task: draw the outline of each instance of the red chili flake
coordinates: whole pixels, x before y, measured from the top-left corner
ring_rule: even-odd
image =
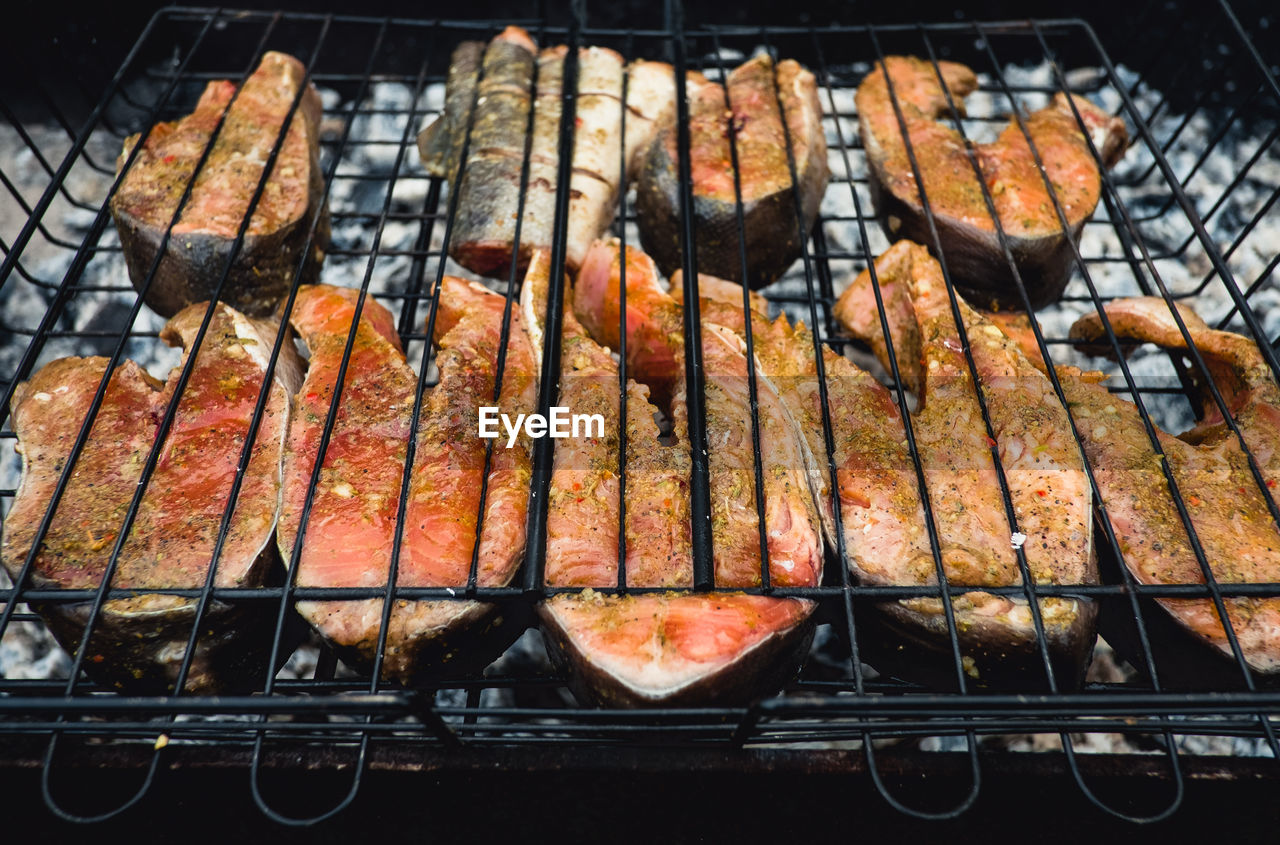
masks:
[[[172,164],[176,159],[176,155],[172,154],[164,156],[162,160],[165,164]]]
[[[580,490],[581,488],[581,483],[579,482],[574,482],[572,486],[572,489],[576,490]]]
[[[1268,489],[1269,488],[1273,488],[1277,485],[1274,479],[1266,481]]]
[[[1190,495],[1188,498],[1189,503],[1193,505],[1198,507],[1202,504],[1202,500],[1198,496],[1194,495]]]
[[[309,392],[306,397],[309,400],[316,400],[320,395],[316,392]]]
[[[1048,493],[1044,490],[1036,490],[1037,495],[1041,497],[1046,497]]]
[[[994,447],[997,445],[995,440],[991,436],[986,436],[986,440],[988,447]]]

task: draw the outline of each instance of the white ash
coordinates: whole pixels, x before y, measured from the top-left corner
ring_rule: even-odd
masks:
[[[401,83],[376,82],[351,121],[351,140],[388,142],[348,146],[339,165],[329,204],[334,213],[382,214],[384,206],[407,219],[386,219],[376,257],[333,253],[370,250],[376,230],[372,219],[335,219],[332,249],[321,277],[326,283],[359,287],[367,274],[373,295],[428,289],[440,268],[434,255],[416,265],[411,256],[386,253],[412,249],[423,225],[419,219],[430,182],[423,177],[413,137],[442,108],[443,85],[431,85],[418,97],[416,115],[369,113],[410,108],[414,89]],[[1154,217],[1138,224],[1143,242],[1154,255],[1175,254],[1153,261],[1160,281],[1174,294],[1196,291],[1213,268],[1159,171],[1131,185],[1153,163],[1150,149],[1139,139],[1113,173],[1121,201],[1135,218]],[[135,300],[110,222],[80,282],[117,287],[114,293],[82,293],[68,303],[55,328],[68,332],[104,331],[104,338],[49,338],[35,365],[70,354],[112,354]],[[839,252],[862,252],[862,231],[855,221],[854,191],[863,216],[873,213],[854,117],[825,118],[833,178],[822,204],[824,223],[827,248]],[[1185,187],[1192,205],[1206,215],[1265,137],[1271,126],[1233,126]],[[1225,252],[1280,182],[1280,156],[1268,149],[1207,223],[1210,238]],[[53,301],[53,293],[14,275],[0,291],[0,312],[11,329],[0,340],[0,373],[14,373],[33,332]],[[11,623],[0,641],[0,677],[65,677],[70,662],[39,623]],[[1242,290],[1260,278],[1280,239],[1280,213],[1262,219],[1226,261]],[[131,326],[123,351],[161,378],[180,356],[155,339],[163,322],[144,306]],[[9,126],[0,126],[0,161],[29,205],[35,203],[49,179]],[[969,98],[963,128],[976,142],[991,139],[1011,106],[992,77],[984,75],[984,88]],[[550,670],[538,632],[530,630],[490,668],[490,674],[544,678]],[[25,271],[54,285],[62,281],[76,254],[37,234],[21,256]],[[1217,128],[1208,114],[1196,114],[1167,155],[1176,177],[1186,177]],[[484,691],[481,706],[560,706],[570,702],[565,691],[536,684]],[[74,245],[84,241],[95,214],[57,198],[43,220],[54,236]],[[1101,205],[1081,237],[1080,252],[1087,259],[1124,257],[1126,251]],[[1142,292],[1128,262],[1090,262],[1087,269],[1099,295],[1106,298]],[[66,189],[94,209],[101,205],[112,176],[94,171],[81,156],[69,172]],[[1267,754],[1257,741],[1178,734],[1178,750],[1189,753]],[[335,91],[321,91],[325,110],[323,160],[326,169],[352,110]],[[1121,108],[1120,94],[1098,71],[1086,68],[1069,72],[1070,83],[1109,110]],[[1140,384],[1172,384],[1173,371],[1165,354],[1140,348],[1128,366]],[[1249,298],[1268,337],[1280,336],[1280,291],[1273,277]],[[1089,302],[1063,302],[1036,314],[1047,338],[1063,338],[1074,319],[1094,307]],[[1214,276],[1190,302],[1212,324],[1232,308],[1221,279]],[[1157,424],[1177,433],[1193,420],[1185,400],[1147,396]],[[1091,732],[1074,736],[1077,750],[1157,750],[1130,737]],[[1100,640],[1090,680],[1120,684],[1131,676]],[[47,125],[28,129],[55,167],[70,145],[64,133]],[[824,636],[815,648],[813,671],[830,672],[847,657],[835,636]],[[1005,67],[1005,79],[1011,86],[1054,84],[1050,66]],[[294,652],[280,677],[308,678],[314,673],[318,650],[313,643]],[[27,217],[16,202],[0,200],[0,237],[12,244]],[[86,148],[95,161],[110,168],[122,140],[99,129]],[[8,440],[0,442],[0,489],[15,489],[20,466]],[[807,289],[803,264],[799,262],[767,293],[803,294]],[[823,108],[853,115],[853,88],[820,91]],[[830,260],[836,295],[865,263],[844,257]],[[1058,740],[1041,736],[983,738],[1008,748],[1032,750],[1051,746]],[[1049,348],[1055,362],[1117,369],[1057,343]],[[429,250],[442,250],[449,196],[443,187]],[[1139,81],[1133,96],[1139,113],[1148,116],[1161,94]],[[1161,111],[1150,130],[1163,143],[1182,117]],[[874,219],[864,229],[874,255],[890,244]],[[922,741],[921,747],[941,750],[963,747],[963,741],[944,737]],[[465,705],[465,693],[445,688],[436,695],[439,704]],[[1018,106],[1027,112],[1045,104],[1044,95],[1018,95]],[[1066,295],[1089,295],[1078,269]],[[413,331],[420,332],[428,309],[423,301],[413,316]],[[791,318],[808,320],[808,307],[786,304]],[[633,222],[620,229],[631,245],[640,242]],[[409,360],[418,367],[423,344],[409,343]],[[1118,75],[1126,89],[1138,80],[1123,66]],[[443,272],[469,275],[449,259]],[[396,169],[402,139],[410,140]],[[1229,327],[1244,327],[1237,314]],[[505,291],[504,279],[491,285]],[[7,513],[9,495],[0,498]]]

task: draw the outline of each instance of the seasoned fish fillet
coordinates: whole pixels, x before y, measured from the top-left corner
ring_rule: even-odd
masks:
[[[171,691],[185,654],[198,600],[148,592],[156,588],[203,588],[275,337],[275,326],[254,322],[222,303],[215,310],[128,536],[122,544],[110,587],[136,590],[136,595],[106,601],[91,633],[83,668],[90,676],[109,686],[140,692]],[[36,556],[28,584],[37,588],[95,589],[100,586],[183,366],[174,369],[165,383],[158,382],[130,360],[112,372],[101,407]],[[4,527],[2,562],[11,577],[19,577],[68,456],[109,363],[106,358],[60,358],[44,367],[15,391],[12,420],[23,462],[22,479]],[[262,587],[279,567],[272,542],[281,481],[281,455],[290,417],[289,397],[302,378],[289,342],[284,343],[213,577],[214,587]],[[204,693],[251,685],[265,676],[273,611],[261,603],[241,605],[213,599],[205,612],[185,690]],[[88,602],[37,607],[64,648],[74,653],[83,637],[92,606]],[[160,337],[168,343],[185,347],[184,366],[209,305],[191,305],[169,321]]]
[[[1033,307],[1056,301],[1067,283],[1072,265],[1071,241],[1076,241],[1101,196],[1099,166],[1074,115],[1073,102],[1106,167],[1116,164],[1128,141],[1123,123],[1084,98],[1058,93],[1049,106],[1027,116],[1023,122],[1045,167],[1042,173],[1021,128],[1012,121],[994,142],[968,147],[959,132],[938,120],[951,115],[946,92],[963,115],[963,98],[978,87],[977,77],[968,67],[952,62],[931,63],[914,57],[889,56],[864,79],[855,94],[861,135],[868,156],[873,200],[891,238],[907,238],[935,248],[910,158],[914,155],[948,266],[957,283],[979,306],[998,301],[1022,308],[1022,303],[968,154],[972,148]],[[1064,233],[1044,180],[1046,176],[1067,217],[1069,231]],[[906,127],[906,142],[898,118],[899,109]]]
[[[917,389],[920,407],[911,418],[941,546],[943,569],[954,588],[1018,585],[1021,576],[992,453],[995,447],[1006,479],[1028,568],[1037,584],[1096,584],[1097,576],[1090,521],[1092,498],[1082,455],[1071,434],[1070,420],[1047,379],[1000,330],[962,300],[957,300],[995,440],[990,440],[939,265],[918,244],[899,242],[875,262],[897,358],[905,379]],[[980,681],[1034,667],[1039,657],[1030,609],[1024,600],[970,590],[954,603],[967,671]],[[1039,601],[1053,666],[1061,681],[1074,685],[1082,679],[1094,638],[1095,604],[1083,598],[1051,597]],[[869,271],[864,271],[842,296],[835,309],[836,317],[854,335],[884,347]],[[915,616],[911,622],[932,628],[937,637],[947,636],[941,605],[935,598],[902,602]],[[934,579],[932,562],[918,558],[902,583],[931,583]],[[945,653],[946,639],[934,645]]]
[[[523,553],[529,470],[527,444],[494,450],[487,477],[484,468],[485,441],[477,436],[478,407],[492,403],[504,298],[462,280],[446,277],[440,296],[454,316],[453,325],[438,335],[440,382],[424,401],[402,532],[397,530],[396,518],[409,439],[416,378],[402,354],[389,311],[367,298],[357,327],[337,415],[309,513],[296,582],[299,587],[384,587],[397,534],[401,541],[397,586],[467,586],[473,553],[477,556],[477,585],[490,586],[508,584]],[[307,378],[296,398],[298,409],[286,452],[284,501],[278,538],[285,560],[292,560],[308,485],[316,463],[320,433],[330,406],[358,295],[355,290],[309,285],[300,290],[290,319],[312,353]],[[449,672],[465,661],[491,658],[487,639],[498,636],[500,620],[492,606],[476,601],[397,600],[391,614],[383,675],[410,683]],[[298,612],[348,660],[367,667],[374,659],[383,608],[381,599],[298,601]],[[532,411],[535,376],[527,338],[513,314],[503,385],[496,405],[512,415]],[[487,478],[485,521],[477,550],[476,539],[481,487]]]
[[[736,198],[728,126],[732,122],[740,178],[748,284],[758,288],[778,279],[801,253],[802,235],[812,228],[829,176],[816,84],[811,72],[789,59],[775,65],[764,52],[733,70],[728,76],[728,103],[722,85],[703,81],[688,86],[691,177],[693,184],[697,265],[701,271],[742,282]],[[652,143],[637,183],[637,212],[642,244],[668,276],[681,266],[679,161],[676,128],[670,124]],[[794,163],[802,220],[797,221],[787,141]]]
[[[914,471],[900,415],[887,389],[869,374],[824,345],[823,350],[829,416],[833,437],[833,454],[845,544],[852,572],[864,583],[894,584],[901,567],[927,572],[934,567]],[[803,322],[792,326],[783,315],[770,321],[764,300],[754,293],[750,302],[754,351],[760,363],[798,423],[806,441],[809,470],[818,491],[818,505],[827,542],[833,549],[837,544],[820,388],[812,338]],[[700,274],[701,314],[704,321],[719,324],[746,335],[740,285]],[[679,274],[672,280],[672,294],[679,300],[682,290]]]
[[[547,601],[540,610],[554,655],[568,666],[576,690],[587,697],[610,704],[672,706],[742,701],[776,688],[795,671],[811,640],[813,602],[733,593],[612,595],[590,590],[577,595],[561,594]],[[691,587],[692,577],[688,476],[690,471],[683,384],[679,378],[667,389],[673,394],[674,444],[663,445],[645,387],[628,384],[625,517],[627,585],[635,587]],[[732,415],[729,406],[741,402],[747,375],[738,340],[713,334],[707,340],[709,428],[723,437],[724,463],[712,467],[712,489],[726,499],[713,516],[716,578],[720,587],[749,586],[760,581],[759,544],[754,499],[738,499],[728,488],[744,483],[741,467],[742,414]],[[783,483],[767,483],[766,522],[778,529],[770,535],[771,575],[775,584],[818,583],[822,551],[806,489],[803,497],[792,496],[786,486],[804,483],[794,439],[791,453],[773,452]],[[579,395],[578,378],[611,369],[612,357],[584,336],[571,315],[566,315],[562,398]],[[553,475],[552,509],[563,509],[555,524],[586,536],[589,525],[580,515],[599,516],[599,525],[619,522],[577,496],[568,474],[558,489]],[[663,295],[643,254],[634,254],[638,269],[627,277],[637,323],[651,305],[662,319],[681,318],[670,300],[647,303],[647,294]],[[604,278],[579,278],[589,291],[615,303],[620,281],[620,261],[598,259],[597,250],[619,258],[617,246],[599,241],[585,267],[598,267]],[[616,533],[598,545],[601,556],[613,541],[612,566],[572,567],[578,585],[609,589],[617,584]],[[567,554],[553,567],[553,550],[567,548],[557,538],[549,515],[547,577],[576,556]],[[616,466],[618,444],[611,439],[612,455],[599,450],[600,466]],[[764,400],[768,419],[777,413],[776,396]],[[545,296],[526,279],[526,294],[539,301]],[[611,382],[616,397],[618,375],[613,367]],[[616,428],[618,409],[605,425]],[[599,324],[600,312],[592,311],[591,322]]]
[[[272,149],[277,145],[286,116],[305,79],[305,68],[294,57],[269,51],[238,93],[232,81],[210,81],[192,114],[174,122],[155,124],[110,202],[133,285],[141,292],[171,220],[220,119],[226,118],[174,227],[145,300],[158,314],[168,317],[190,303],[210,299],[220,280]],[[315,88],[308,82],[281,144],[278,156],[247,229],[243,245],[232,262],[220,298],[243,312],[257,316],[266,315],[284,298],[300,265],[303,282],[316,279],[328,243],[329,225],[319,161],[319,125],[323,109]],[[116,167],[122,169],[139,138],[137,134],[127,137]],[[320,216],[311,248],[303,255],[311,225]]]
[[[1268,507],[1280,478],[1280,389],[1252,339],[1210,328],[1187,306],[1178,309],[1259,468],[1265,490],[1255,481],[1236,435],[1226,426],[1216,405],[1205,393],[1206,418],[1179,440],[1157,429],[1157,439],[1215,579],[1221,583],[1280,582],[1280,534]],[[1125,564],[1139,582],[1149,584],[1201,584],[1206,580],[1136,406],[1111,394],[1097,379],[1068,368],[1058,370]],[[1239,597],[1223,599],[1246,662],[1258,673],[1280,673],[1280,597]],[[1187,345],[1166,304],[1156,297],[1112,301],[1104,308],[1116,335],[1183,351]],[[1159,602],[1185,631],[1220,654],[1232,654],[1226,634],[1211,599],[1159,598]],[[1104,332],[1097,314],[1080,318],[1070,335],[1083,340],[1099,340]]]
[[[742,343],[732,332],[708,325],[704,338],[705,401],[711,481],[713,539],[717,583],[730,586],[752,586],[760,582],[760,557],[747,361]],[[657,392],[671,390],[670,412],[676,433],[683,439],[687,409],[684,382],[682,316],[680,306],[660,287],[651,261],[640,251],[629,249],[624,259],[616,241],[596,241],[574,288],[574,309],[589,331],[601,331],[597,339],[607,343],[618,334],[617,306],[623,261],[626,267],[628,370]],[[821,571],[820,529],[804,453],[804,439],[777,391],[758,366],[756,377],[766,526],[771,580],[774,585],[810,585],[818,583]]]

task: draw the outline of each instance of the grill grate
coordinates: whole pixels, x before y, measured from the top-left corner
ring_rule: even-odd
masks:
[[[1074,252],[1076,273],[1061,304],[1041,312],[1040,350],[1056,363],[1087,363],[1064,334],[1070,319],[1121,295],[1151,294],[1217,309],[1211,317],[1256,339],[1276,374],[1280,305],[1276,300],[1274,231],[1280,102],[1276,77],[1225,3],[1189,59],[1163,44],[1112,58],[1086,23],[1071,20],[890,26],[770,27],[687,26],[677,3],[660,29],[604,29],[530,21],[416,21],[333,15],[168,9],[154,17],[101,95],[39,89],[40,115],[24,120],[2,107],[35,175],[5,161],[0,176],[21,222],[5,232],[0,280],[4,416],[16,385],[49,360],[71,353],[147,359],[160,325],[128,283],[107,203],[118,183],[111,161],[125,135],[188,112],[206,80],[247,76],[267,48],[296,54],[327,95],[321,164],[335,232],[322,280],[353,286],[389,305],[419,374],[414,416],[434,378],[429,344],[457,201],[446,185],[423,174],[412,145],[419,126],[438,112],[449,51],[461,39],[487,39],[508,23],[523,23],[539,43],[595,44],[719,76],[757,46],[802,61],[817,74],[834,171],[818,224],[792,271],[764,293],[780,308],[814,328],[814,342],[856,354],[836,328],[830,309],[845,280],[888,246],[872,208],[851,93],[873,62],[892,52],[963,61],[983,75],[966,117],[952,105],[952,121],[968,138],[983,140],[1014,106],[1036,107],[1057,90],[1083,93],[1115,110],[1135,132],[1135,143],[1118,171],[1103,174],[1103,201]],[[1211,573],[1180,500],[1206,583],[1155,587],[1137,584],[1124,566],[1101,585],[1036,585],[1020,552],[1021,585],[986,590],[1030,601],[1045,672],[1022,693],[978,693],[967,680],[947,600],[955,683],[928,688],[878,676],[861,662],[862,609],[879,600],[952,595],[947,587],[869,587],[850,581],[843,546],[829,552],[825,582],[816,588],[771,588],[763,539],[762,593],[818,599],[825,633],[804,671],[785,693],[749,707],[620,711],[580,709],[563,696],[563,677],[530,659],[522,643],[485,671],[432,690],[408,690],[341,671],[334,655],[321,650],[315,667],[262,678],[251,695],[122,697],[80,676],[83,649],[50,678],[0,678],[0,734],[47,737],[46,801],[61,817],[84,818],[55,799],[55,762],[69,747],[104,739],[156,748],[138,792],[109,816],[140,800],[164,766],[164,745],[250,749],[255,801],[271,817],[285,822],[257,790],[259,763],[276,748],[321,744],[347,752],[355,774],[341,810],[355,796],[368,758],[383,748],[643,744],[698,748],[826,743],[861,749],[878,788],[893,805],[916,815],[956,815],[979,793],[980,745],[1013,733],[1057,736],[1068,768],[1092,802],[1110,810],[1087,786],[1076,757],[1079,734],[1119,734],[1160,752],[1179,785],[1185,736],[1257,739],[1257,752],[1280,758],[1276,735],[1280,697],[1250,671],[1228,626],[1237,672],[1208,690],[1172,691],[1160,681],[1163,661],[1149,634],[1157,597],[1210,597],[1224,617],[1224,597],[1280,595],[1280,584],[1219,584]],[[1057,595],[1095,597],[1107,615],[1136,629],[1138,671],[1066,693],[1055,683],[1036,599]],[[928,737],[968,753],[973,787],[957,806],[937,812],[906,806],[877,777],[878,742]],[[1190,377],[1208,372],[1195,346],[1188,361],[1152,356],[1117,363],[1113,391],[1137,403],[1154,443],[1152,424],[1175,430],[1189,412]],[[289,657],[291,605],[300,598],[453,598],[445,588],[213,588],[212,575],[202,589],[156,591],[199,599],[198,619],[216,598],[275,607],[273,659]],[[528,559],[512,587],[478,587],[474,559],[467,587],[455,597],[498,601],[517,617],[550,591],[543,587],[545,524],[553,441],[536,445]],[[18,587],[0,590],[0,635],[11,638],[42,625],[25,603],[92,602],[91,626],[105,602],[129,591],[34,589],[23,575]],[[703,443],[695,256],[685,250],[690,442]],[[694,448],[695,584],[712,587],[707,467]],[[0,499],[7,513],[15,492],[14,434],[0,430]],[[548,332],[539,400],[543,412],[555,402],[560,338]],[[564,268],[568,168],[559,177],[552,279]],[[1207,171],[1225,149],[1234,151],[1237,170],[1215,185]],[[574,97],[565,96],[561,159],[572,149]],[[616,234],[636,243],[631,202],[624,198]],[[558,326],[564,299],[552,285],[547,325]],[[372,678],[378,678],[391,603],[384,600],[383,633]],[[894,361],[890,374],[901,408],[908,402]],[[520,279],[512,269],[506,318],[508,325]],[[571,92],[577,62],[570,50],[565,89]],[[1181,789],[1152,816],[1174,812]],[[830,415],[824,413],[824,437],[833,443]],[[1001,475],[1010,524],[1017,522]],[[753,426],[759,480],[759,420]],[[1104,540],[1121,556],[1108,524]],[[684,128],[681,168],[689,172]]]

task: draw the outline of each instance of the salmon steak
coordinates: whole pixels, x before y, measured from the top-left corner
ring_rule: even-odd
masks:
[[[563,315],[561,388],[558,402],[575,413],[599,413],[605,421],[603,436],[559,440],[555,452],[547,521],[546,583],[550,587],[585,587],[584,592],[556,594],[538,607],[551,656],[566,672],[578,699],[615,706],[667,706],[747,699],[786,680],[772,677],[780,651],[795,644],[789,634],[801,620],[797,603],[743,595],[705,597],[680,593],[610,594],[602,591],[619,587],[619,528],[625,532],[625,586],[690,588],[692,577],[687,446],[661,444],[646,386],[627,381],[626,456],[622,456],[618,424],[622,417],[618,369],[608,351],[588,336],[570,310]],[[522,308],[537,349],[543,333],[550,258],[545,252],[534,255],[522,289]],[[624,472],[627,486],[625,525],[620,494]]]
[[[980,307],[997,303],[1016,308],[1024,307],[984,194],[989,196],[1033,308],[1057,301],[1070,278],[1073,259],[1072,248],[1102,195],[1099,162],[1108,169],[1117,163],[1129,141],[1123,122],[1082,97],[1058,93],[1046,107],[1010,124],[991,143],[971,144],[956,130],[939,121],[956,111],[964,116],[963,98],[978,88],[978,77],[966,65],[945,61],[935,64],[915,57],[887,56],[859,85],[855,98],[862,141],[867,154],[873,203],[890,239],[904,238],[941,249],[949,270],[962,292]],[[940,245],[934,245],[929,216],[936,224]],[[1055,199],[1067,218],[1065,230],[1055,206]],[[976,175],[970,154],[976,159],[982,180]]]
[[[980,588],[1024,584],[1016,549],[1022,550],[1028,572],[1036,584],[1089,585],[1098,581],[1091,526],[1092,494],[1082,453],[1071,434],[1071,421],[1046,376],[998,328],[960,298],[956,298],[976,376],[971,372],[940,266],[921,245],[901,240],[875,261],[876,280],[865,270],[841,295],[834,312],[842,326],[883,354],[887,348],[872,285],[878,283],[889,321],[889,333],[904,380],[917,393],[918,407],[911,420],[940,547],[942,569],[952,589],[961,594],[953,602],[963,667],[980,684],[1022,683],[1043,664],[1031,606],[1022,596],[990,594]],[[1083,597],[1057,596],[1037,600],[1051,666],[1060,685],[1075,686],[1083,680],[1095,637],[1096,603]],[[922,597],[888,605],[900,635],[949,665],[951,650],[942,600]],[[901,562],[896,584],[937,584],[935,560],[918,555]],[[995,458],[1000,462],[1017,527],[1011,528]],[[981,391],[991,429],[989,434],[977,390]]]
[[[697,267],[703,272],[758,288],[778,279],[801,253],[803,242],[814,224],[829,178],[826,143],[816,83],[812,73],[791,59],[775,63],[764,52],[729,72],[726,85],[691,78],[688,85],[690,160]],[[642,245],[668,277],[682,266],[679,161],[676,126],[668,124],[652,143],[638,177],[636,206]],[[739,237],[738,206],[733,159],[735,149],[741,193],[742,233]]]
[[[1178,305],[1179,314],[1239,430],[1240,438],[1226,425],[1220,409],[1207,392],[1206,374],[1198,373],[1206,408],[1202,422],[1178,438],[1155,429],[1163,461],[1156,453],[1136,406],[1110,393],[1098,376],[1060,367],[1061,378],[1125,566],[1140,584],[1205,584],[1206,577],[1183,519],[1179,515],[1164,469],[1171,473],[1213,578],[1220,584],[1280,582],[1280,532],[1271,513],[1280,476],[1280,388],[1255,343],[1247,337],[1210,328],[1189,307]],[[1204,673],[1224,668],[1238,679],[1229,639],[1211,598],[1157,598],[1157,602],[1175,622],[1165,664],[1171,673],[1200,656],[1211,658]],[[1246,663],[1255,671],[1274,678],[1280,671],[1280,597],[1224,597],[1228,618]],[[1184,353],[1189,347],[1167,304],[1156,296],[1116,300],[1104,306],[1107,318],[1117,337],[1147,342]],[[1092,314],[1078,320],[1070,336],[1094,344],[1106,334],[1100,315]],[[1255,481],[1248,455],[1252,456],[1263,482]]]
[[[98,683],[136,693],[172,692],[187,651],[199,599],[151,592],[162,589],[201,589],[209,580],[216,589],[266,586],[280,570],[273,542],[281,483],[281,457],[290,420],[290,397],[301,381],[301,368],[286,338],[270,384],[263,388],[276,326],[251,320],[223,303],[216,305],[198,351],[192,348],[209,305],[189,306],[167,323],[160,338],[185,350],[182,362],[162,384],[131,360],[111,372],[103,399],[47,530],[34,553],[38,530],[109,363],[106,358],[61,358],[45,366],[15,391],[11,415],[23,463],[22,479],[4,526],[2,564],[16,582],[29,556],[33,558],[27,585],[37,589],[96,590],[116,557],[109,587],[135,591],[128,597],[107,599],[93,622],[82,668]],[[247,688],[266,676],[274,611],[268,604],[212,600],[207,605],[183,690],[201,694]],[[79,648],[91,619],[91,602],[45,604],[36,608],[60,644],[72,654]],[[195,360],[127,536],[119,537],[181,373],[193,354]],[[219,534],[257,402],[264,389],[269,392],[221,548],[215,560]]]
[[[922,573],[932,569],[933,563],[916,478],[900,414],[887,389],[870,374],[825,345],[822,350],[829,421],[834,444],[828,458],[821,391],[812,335],[803,323],[791,324],[784,315],[770,320],[766,300],[752,292],[748,305],[755,353],[765,372],[798,422],[805,439],[805,458],[818,493],[817,500],[827,545],[838,547],[837,526],[830,471],[834,464],[841,525],[850,570],[863,584],[894,584],[901,565]],[[742,304],[743,288],[735,283],[705,275],[699,275],[700,311],[703,320],[724,326],[745,337],[747,323]],[[682,286],[679,273],[672,280],[672,295],[680,302]]]
[[[628,705],[684,705],[739,702],[773,691],[795,673],[811,642],[813,601],[744,594],[732,590],[762,584],[761,531],[755,494],[746,363],[740,340],[724,329],[712,328],[705,339],[706,401],[711,457],[713,563],[718,591],[704,595],[686,592],[609,595],[602,591],[619,587],[617,536],[605,538],[598,554],[612,563],[578,575],[571,584],[593,590],[555,595],[541,612],[553,649],[592,700]],[[596,339],[620,336],[618,325],[607,331],[602,312],[611,308],[616,319],[624,262],[626,268],[628,367],[639,379],[661,385],[671,418],[673,443],[663,444],[646,387],[629,384],[626,410],[625,585],[689,589],[693,585],[686,391],[684,382],[680,307],[660,288],[652,262],[637,250],[623,256],[616,241],[599,241],[592,247],[573,293],[574,311]],[[819,525],[796,431],[776,392],[762,378],[757,381],[761,406],[765,532],[771,584],[782,586],[815,586],[821,578],[822,549]],[[596,365],[609,373],[616,394],[618,374],[607,351],[597,346]],[[567,314],[565,337],[583,332]],[[548,582],[553,580],[549,516]],[[667,344],[663,350],[643,349],[644,343]],[[617,466],[616,450],[602,465]],[[619,424],[617,411],[605,426]]]
[[[210,299],[225,273],[221,299],[251,316],[266,316],[285,298],[296,275],[304,282],[316,279],[329,241],[329,218],[319,160],[320,98],[298,59],[270,51],[239,90],[233,82],[219,79],[208,84],[193,112],[179,120],[153,126],[109,202],[132,282],[152,309],[166,318],[191,303]],[[274,148],[278,153],[237,253],[235,243]],[[123,169],[141,137],[137,134],[127,137],[116,167]],[[299,104],[286,129],[283,125],[296,98]],[[146,283],[159,254],[158,265],[149,287]],[[179,214],[179,204],[190,187],[190,195]],[[208,155],[197,174],[196,169],[207,149]]]
[[[398,539],[397,587],[468,587],[474,562],[477,586],[506,585],[514,574],[523,553],[526,500],[529,478],[527,444],[495,451],[486,476],[485,442],[478,437],[478,406],[495,404],[496,355],[502,331],[503,298],[462,280],[446,277],[440,295],[442,319],[436,329],[440,382],[423,401],[403,527],[396,523],[410,439],[417,377],[406,363],[390,312],[370,298],[356,321],[357,290],[324,286],[303,286],[289,318],[311,352],[306,380],[296,396],[297,411],[285,455],[285,483],[278,540],[285,561],[296,566],[298,587],[386,587]],[[383,677],[410,684],[458,671],[471,659],[483,666],[502,633],[500,613],[489,603],[463,599],[418,600],[394,599],[382,667]],[[345,661],[366,671],[374,664],[384,611],[382,598],[351,600],[300,600],[296,609]],[[531,411],[534,376],[526,337],[514,317],[503,384],[496,404],[514,413]],[[332,431],[297,548],[321,435],[337,386],[337,375],[354,321],[354,337]],[[487,479],[483,531],[476,530]]]

